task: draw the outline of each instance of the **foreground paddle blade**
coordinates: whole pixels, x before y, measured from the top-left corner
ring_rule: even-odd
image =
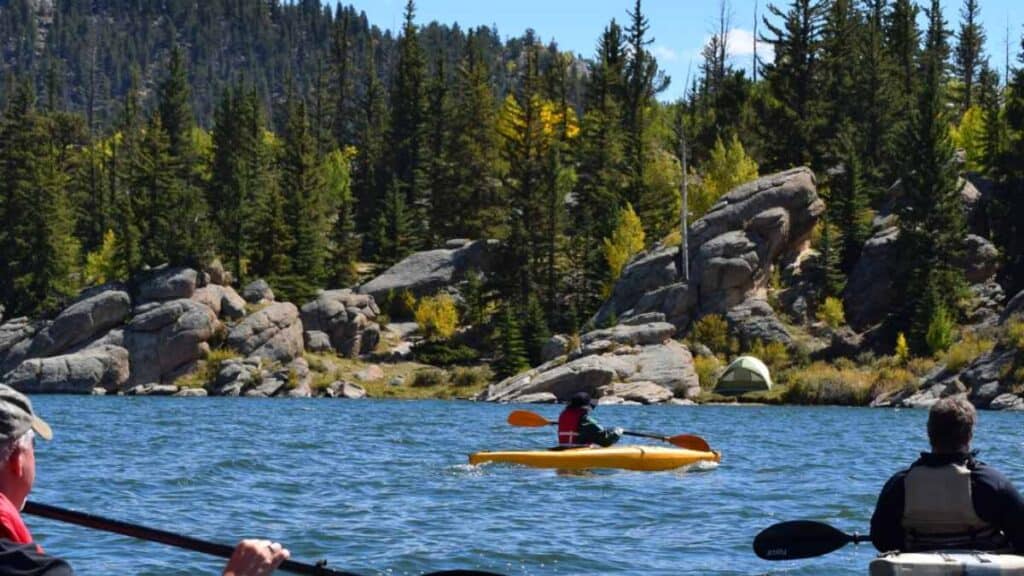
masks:
[[[540,427],[555,424],[555,422],[550,421],[540,415],[530,411],[522,410],[514,410],[508,417],[508,424],[513,426],[528,427]]]
[[[682,448],[699,451],[710,452],[711,448],[707,441],[697,435],[684,434],[670,437],[666,439],[669,443]]]
[[[823,555],[838,549],[855,540],[855,538],[827,524],[818,522],[802,521],[789,521],[776,524],[760,532],[754,539],[753,548],[758,557],[767,560],[788,560],[814,557]]]

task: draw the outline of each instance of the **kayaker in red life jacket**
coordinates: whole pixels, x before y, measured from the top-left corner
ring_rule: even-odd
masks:
[[[27,397],[8,386],[0,384],[0,574],[7,576],[73,576],[74,572],[64,560],[48,555],[35,543],[20,514],[34,483],[36,470],[34,453],[36,436],[49,440],[53,437],[50,426],[34,414],[31,403]],[[240,541],[223,572],[223,576],[268,576],[289,556],[289,551],[276,542],[252,539]]]
[[[595,444],[605,447],[615,444],[622,436],[622,428],[605,429],[593,418],[592,411],[596,404],[587,392],[578,392],[572,396],[567,406],[559,416],[558,425],[558,442],[560,447],[585,446]]]
[[[929,413],[927,428],[932,453],[925,453],[908,469],[895,474],[882,489],[871,522],[871,541],[879,551],[913,552],[948,549],[959,549],[1024,552],[1024,500],[1009,480],[996,470],[977,460],[970,447],[977,414],[972,404],[962,396],[941,399],[933,405]]]

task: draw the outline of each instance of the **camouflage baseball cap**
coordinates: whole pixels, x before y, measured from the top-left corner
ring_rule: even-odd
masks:
[[[0,443],[19,438],[30,428],[34,430],[37,435],[47,440],[52,439],[52,430],[47,423],[35,415],[30,401],[25,395],[6,385],[0,384]]]

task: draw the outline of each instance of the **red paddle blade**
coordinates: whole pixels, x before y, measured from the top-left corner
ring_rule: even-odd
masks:
[[[699,436],[688,434],[683,434],[665,438],[668,442],[676,446],[692,450],[708,452],[712,450],[708,442]]]
[[[513,426],[528,427],[540,427],[556,423],[548,420],[542,416],[533,412],[522,410],[515,410],[508,415],[507,423]]]

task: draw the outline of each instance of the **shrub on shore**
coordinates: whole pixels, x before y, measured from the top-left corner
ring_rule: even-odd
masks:
[[[807,367],[789,374],[789,385],[783,397],[784,402],[795,404],[865,405],[869,402],[874,378],[869,373],[855,368],[841,368],[821,362],[816,362]]]
[[[696,356],[694,359],[694,367],[699,379],[701,389],[707,391],[713,390],[717,383],[720,368],[721,364],[717,358],[713,357]]]
[[[426,368],[415,372],[410,385],[413,387],[434,387],[447,384],[449,380],[449,375],[447,371],[435,368]]]

